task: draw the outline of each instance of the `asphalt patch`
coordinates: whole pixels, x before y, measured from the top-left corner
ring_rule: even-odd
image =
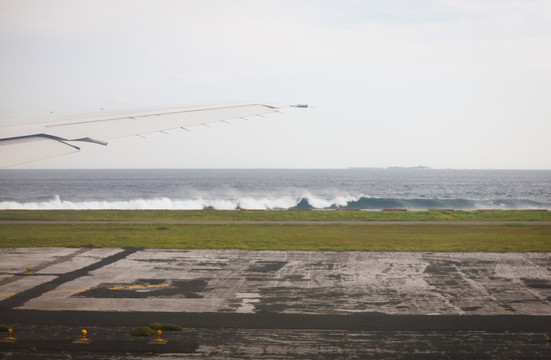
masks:
[[[54,289],[63,284],[84,276],[93,271],[101,268],[105,266],[116,262],[140,250],[137,248],[126,248],[115,254],[102,259],[97,262],[83,268],[70,272],[65,273],[60,275],[51,281],[44,283],[0,301],[0,312],[20,306],[31,299],[39,297],[45,293]]]
[[[284,261],[257,261],[257,262],[246,270],[249,272],[259,272],[264,273],[275,272],[279,270],[285,266],[288,262]]]
[[[538,289],[551,289],[551,283],[549,280],[545,279],[534,279],[522,278],[522,280],[527,287]]]
[[[203,293],[207,285],[207,281],[201,279],[187,280],[145,280],[141,279],[131,284],[102,284],[95,288],[73,295],[73,297],[102,298],[138,298],[161,297],[196,298],[203,298]],[[164,284],[168,286],[159,286]]]

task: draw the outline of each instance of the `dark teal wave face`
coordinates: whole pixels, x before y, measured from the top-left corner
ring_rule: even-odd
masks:
[[[478,202],[473,200],[463,199],[405,199],[383,198],[371,198],[361,197],[357,200],[349,201],[345,204],[331,204],[330,206],[322,208],[317,208],[311,204],[307,198],[303,198],[298,201],[297,205],[290,209],[324,209],[328,210],[333,209],[362,210],[399,209],[417,210],[436,209],[444,209],[467,210],[481,208],[479,205],[486,205],[482,208],[497,209],[543,209],[550,205],[546,203],[527,200],[517,200],[497,199],[487,202]]]
[[[363,197],[356,201],[351,201],[343,208],[350,209],[397,209],[401,208],[408,209],[471,209],[475,207],[475,201],[464,199],[404,199],[382,198],[367,198]],[[337,209],[341,207],[333,207]]]
[[[551,171],[503,170],[441,170],[419,169],[337,169],[331,170],[301,169],[239,169],[235,170],[203,169],[137,170],[0,170],[0,209],[18,208],[133,209],[362,209],[368,210],[401,208],[414,210],[431,209],[551,209]]]

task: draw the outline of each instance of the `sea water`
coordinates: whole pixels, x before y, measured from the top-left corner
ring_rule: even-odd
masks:
[[[0,170],[0,209],[247,209],[362,209],[366,210],[391,209],[421,210],[426,209],[551,209],[551,170],[442,170],[419,168],[407,169],[389,168],[385,169],[173,169],[95,170]]]

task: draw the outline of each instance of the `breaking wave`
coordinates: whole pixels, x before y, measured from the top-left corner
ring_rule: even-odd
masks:
[[[156,198],[113,201],[102,201],[86,200],[80,201],[64,200],[57,196],[45,201],[26,202],[6,201],[0,202],[0,209],[5,210],[99,210],[103,209],[132,210],[199,210],[206,209],[229,210],[292,210],[297,209],[304,210],[308,209],[317,210],[334,210],[338,209],[355,210],[405,209],[410,210],[443,209],[469,210],[476,209],[550,209],[551,204],[529,200],[494,199],[490,200],[450,199],[436,199],[423,198],[411,199],[389,198],[374,198],[364,195],[355,197],[347,196],[342,196],[331,198],[324,198],[308,195],[296,198],[291,196],[283,197],[246,197],[223,199],[207,199],[203,198],[189,199],[172,199],[165,197]]]

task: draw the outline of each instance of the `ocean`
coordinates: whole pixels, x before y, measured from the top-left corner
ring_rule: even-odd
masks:
[[[421,168],[398,168],[376,169],[352,168],[348,169],[183,169],[83,170],[20,170],[8,169],[0,170],[0,209],[267,209],[360,209],[365,210],[398,209],[418,210],[431,209],[551,209],[551,170],[441,170]]]

